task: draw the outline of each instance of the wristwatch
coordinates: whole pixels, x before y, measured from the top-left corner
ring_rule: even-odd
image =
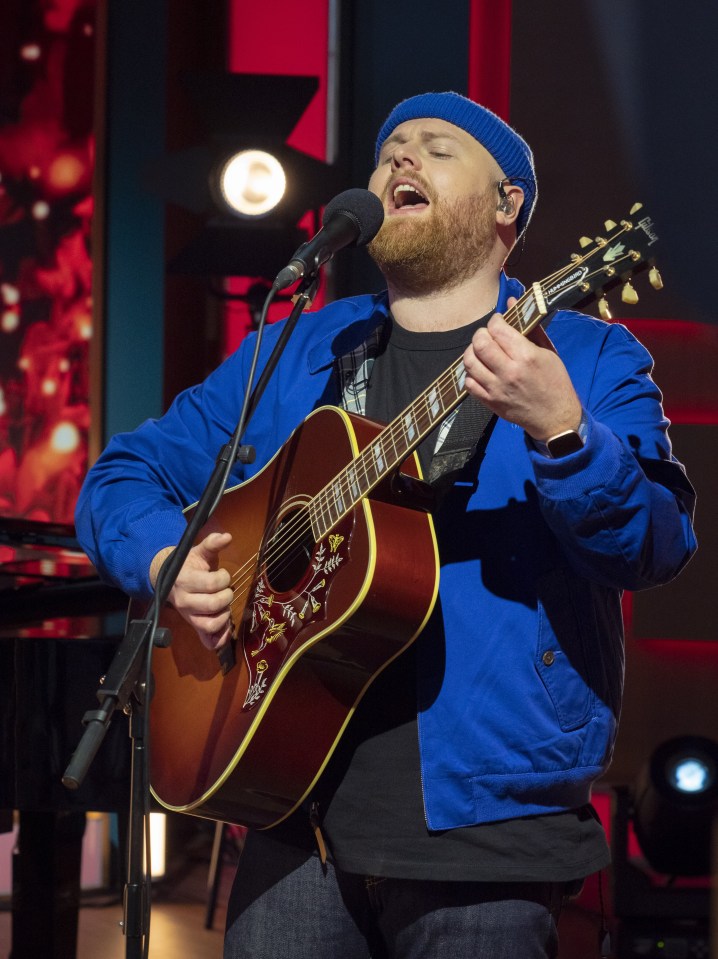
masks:
[[[563,431],[549,438],[545,442],[536,440],[530,437],[530,441],[536,450],[548,458],[558,459],[579,451],[585,446],[588,429],[585,413],[583,413],[577,429]]]

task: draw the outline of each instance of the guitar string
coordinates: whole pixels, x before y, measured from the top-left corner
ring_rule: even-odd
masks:
[[[314,506],[326,524],[327,512],[331,521],[332,503],[343,503],[345,496],[349,493],[350,509],[371,489],[371,485],[358,498],[351,491],[352,479],[346,487],[346,474],[351,472],[355,478],[354,486],[360,485],[356,480],[360,471],[367,482],[373,474],[375,486],[377,481],[375,468],[369,470],[363,462],[372,448],[379,443],[385,452],[390,439],[394,448],[394,462],[379,475],[379,480],[388,474],[397,462],[408,454],[403,450],[397,457],[396,436],[405,436],[403,424],[413,406],[420,401],[429,399],[424,393],[419,398],[368,445],[361,454],[317,494],[309,505],[298,510],[293,529],[286,527],[280,528],[281,536],[273,536],[265,553],[266,565],[271,565],[277,555],[285,560],[284,567],[274,565],[274,574],[280,575],[296,557],[312,528],[311,511]],[[443,413],[447,381],[456,379],[457,364],[440,376],[430,388],[440,396]],[[235,589],[243,589],[246,584],[245,576],[253,572],[260,554],[255,554],[243,569],[238,570],[232,583]],[[324,535],[349,511],[341,505],[339,514],[320,534]],[[506,312],[505,317],[512,326],[518,310]],[[428,433],[439,419],[430,417],[424,431]],[[541,282],[542,287],[567,270],[562,270]],[[528,296],[524,295],[516,306],[520,307]],[[323,500],[327,501],[320,511],[317,504]],[[342,495],[337,495],[337,485]],[[578,260],[571,267],[577,266]],[[291,532],[293,538],[287,536]],[[236,586],[240,579],[244,580]]]
[[[379,480],[388,474],[401,457],[408,455],[403,448],[399,458],[396,451],[396,435],[405,436],[403,424],[409,412],[417,403],[426,402],[428,390],[415,401],[364,449],[361,454],[317,494],[309,505],[298,510],[293,529],[286,527],[281,528],[281,537],[273,536],[265,553],[265,560],[270,566],[277,555],[286,560],[282,568],[275,564],[274,573],[280,575],[297,556],[297,551],[312,529],[311,511],[320,512],[321,518],[326,522],[327,512],[331,520],[332,503],[342,502],[348,493],[350,502],[349,510],[340,506],[340,514],[322,531],[323,536],[371,489],[371,485],[358,497],[354,497],[351,491],[352,481],[346,486],[346,474],[350,472],[356,477],[361,471],[366,482],[375,471],[372,467],[371,474],[363,462],[371,449],[379,443],[385,452],[390,439],[394,448],[394,462],[380,474]],[[443,373],[429,388],[442,400],[441,411],[445,410],[444,400],[448,382],[456,379],[458,364]],[[237,571],[231,584],[236,590],[245,588],[247,575],[251,577],[260,554],[256,554]],[[506,311],[505,318],[515,328],[516,319],[525,300],[531,297],[532,290],[528,290],[513,308]],[[540,282],[543,293],[546,286],[587,259],[588,254]],[[430,417],[424,432],[429,432],[438,419]],[[583,279],[583,282],[602,271],[598,270]],[[324,500],[326,504],[319,509],[317,504]],[[373,486],[378,481],[375,476]],[[337,495],[337,485],[341,496]],[[591,256],[595,253],[595,249],[590,252]],[[614,263],[620,263],[621,257]],[[291,532],[293,539],[287,535]]]
[[[301,546],[312,529],[311,514],[313,509],[326,524],[327,515],[331,518],[334,503],[343,502],[347,496],[350,501],[349,509],[340,507],[340,514],[321,532],[322,537],[379,481],[393,469],[397,462],[408,454],[404,449],[397,455],[396,438],[406,436],[404,423],[416,406],[425,406],[430,396],[436,394],[436,398],[441,401],[441,412],[445,412],[448,387],[456,382],[459,362],[446,371],[419,397],[396,418],[349,464],[316,494],[310,504],[299,509],[292,525],[279,528],[268,542],[264,558],[267,565],[272,565],[277,556],[286,560],[285,565],[279,568],[274,563],[274,572],[280,575],[296,557]],[[370,452],[378,443],[385,455],[390,442],[395,449],[389,467],[381,471],[378,477],[374,468],[369,469],[364,461],[371,460]],[[258,552],[237,570],[230,584],[236,592],[243,589],[251,580],[260,554]],[[603,247],[598,246],[542,280],[539,285],[543,293],[558,279],[583,263]],[[519,321],[524,303],[532,297],[534,288],[529,288],[514,306],[503,315],[510,326],[521,330]],[[425,429],[417,432],[419,440],[440,420],[430,413]],[[352,485],[359,487],[359,479],[371,484],[358,498],[352,492]],[[604,271],[597,270],[583,278],[583,282]],[[450,402],[454,403],[466,392],[464,388]],[[612,262],[613,267],[627,257],[623,256]],[[425,416],[428,410],[419,410],[420,415]],[[411,422],[416,425],[417,419],[414,414]],[[347,479],[347,474],[351,474],[354,479]],[[374,474],[373,484],[369,479]]]

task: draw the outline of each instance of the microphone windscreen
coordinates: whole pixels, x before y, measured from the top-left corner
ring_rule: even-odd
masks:
[[[326,225],[331,217],[338,214],[350,216],[358,225],[359,233],[353,245],[361,246],[370,242],[378,232],[384,219],[384,210],[381,200],[373,193],[364,189],[354,188],[343,192],[332,199],[326,206],[322,219],[322,224]]]

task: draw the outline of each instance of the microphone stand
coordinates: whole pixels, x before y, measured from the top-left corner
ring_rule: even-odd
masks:
[[[154,646],[167,647],[171,642],[170,630],[158,627],[160,613],[183,565],[201,530],[218,505],[235,462],[252,463],[255,456],[254,448],[240,445],[240,440],[301,313],[312,304],[319,282],[316,270],[302,279],[293,297],[294,305],[256,386],[252,389],[262,336],[270,304],[278,289],[276,281],[267,295],[257,329],[257,338],[240,417],[229,443],[220,450],[212,473],[177,546],[164,562],[157,579],[154,597],[144,618],[132,620],[96,693],[101,707],[86,712],[82,720],[85,730],[62,778],[65,787],[72,790],[79,788],[106,734],[115,709],[119,707],[130,717],[130,736],[132,740],[130,804],[127,877],[123,899],[124,920],[122,924],[128,959],[142,959],[149,947],[150,895],[148,877],[151,873],[149,834],[149,734],[148,707],[151,696],[151,651]],[[219,656],[224,671],[231,644]],[[146,840],[146,869],[143,863],[143,833]]]

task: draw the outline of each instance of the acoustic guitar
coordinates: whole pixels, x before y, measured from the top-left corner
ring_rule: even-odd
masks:
[[[259,828],[274,826],[296,809],[315,784],[370,682],[421,633],[434,607],[439,583],[439,556],[415,448],[456,407],[466,395],[463,363],[459,359],[386,427],[331,406],[311,413],[258,475],[226,492],[200,538],[213,530],[228,530],[234,538],[220,562],[231,574],[233,639],[222,659],[202,645],[193,630],[170,606],[161,611],[161,625],[171,630],[172,644],[153,652],[154,693],[151,703],[151,791],[167,809]],[[624,301],[637,300],[629,277],[648,266],[653,287],[662,285],[650,253],[657,238],[651,220],[637,204],[620,224],[606,222],[606,235],[581,241],[581,251],[544,280],[532,284],[504,318],[524,335],[557,309],[583,305],[622,282]]]

